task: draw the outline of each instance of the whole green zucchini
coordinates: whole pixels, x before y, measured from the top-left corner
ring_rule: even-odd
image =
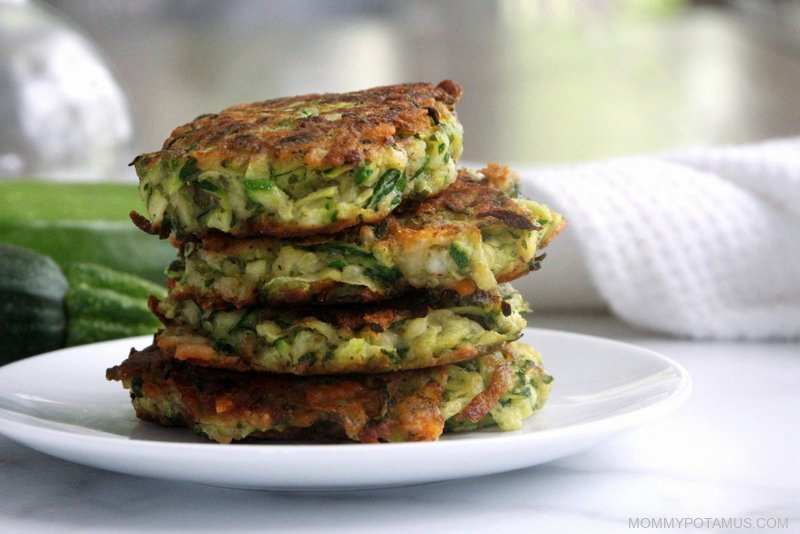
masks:
[[[122,272],[128,272],[161,284],[165,283],[164,267],[174,260],[175,251],[166,240],[154,239],[134,226],[129,219],[129,213],[140,208],[141,202],[136,185],[107,183],[57,183],[33,180],[0,180],[0,242],[34,250],[50,257],[63,267],[77,261],[101,264]]]
[[[101,265],[86,263],[70,263],[63,271],[53,259],[31,250],[0,243],[0,328],[4,334],[0,339],[0,364],[31,355],[63,347],[156,332],[160,322],[150,313],[147,303],[150,294],[162,298],[166,292],[163,287],[131,274],[119,272]]]
[[[166,289],[149,281],[127,273],[122,273],[101,265],[85,263],[73,263],[64,268],[69,287],[65,296],[65,302],[67,321],[65,345],[71,346],[155,332],[160,324],[157,318],[150,312],[147,302],[150,294],[163,299]]]
[[[59,348],[64,345],[66,322],[66,311],[62,303],[68,287],[67,280],[58,265],[50,258],[27,249],[0,244],[0,338],[0,365],[26,356]]]

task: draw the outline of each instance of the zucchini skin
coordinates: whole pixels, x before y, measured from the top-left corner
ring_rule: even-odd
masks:
[[[3,334],[0,338],[0,364],[8,363],[27,356],[61,348],[65,340],[66,314],[63,301],[69,285],[59,266],[49,257],[27,249],[0,243],[0,322]]]
[[[155,333],[160,324],[147,305],[150,295],[163,299],[167,292],[162,286],[128,273],[123,273],[101,265],[88,263],[72,263],[62,269],[53,259],[35,251],[7,244],[0,244],[0,329],[4,335],[0,339],[0,365],[33,355],[64,347],[138,335]]]
[[[165,284],[164,266],[174,259],[175,250],[167,241],[154,239],[131,224],[129,213],[140,206],[138,189],[134,184],[88,183],[54,183],[29,179],[23,180],[0,180],[0,242],[33,250],[50,257],[63,268],[71,262],[88,262],[102,264],[119,271],[132,273],[157,283]]]
[[[125,337],[154,333],[160,325],[159,321],[150,311],[147,303],[149,296],[164,297],[166,292],[163,287],[133,275],[117,271],[101,265],[86,263],[74,263],[66,266],[65,272],[69,287],[64,298],[67,319],[65,346],[72,346]]]

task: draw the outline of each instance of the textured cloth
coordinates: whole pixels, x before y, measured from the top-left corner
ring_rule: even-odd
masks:
[[[523,194],[565,214],[569,226],[552,245],[541,271],[515,284],[535,308],[594,308],[604,305],[625,321],[643,327],[682,336],[712,339],[783,339],[800,337],[800,137],[748,146],[701,149],[558,168],[521,170]]]

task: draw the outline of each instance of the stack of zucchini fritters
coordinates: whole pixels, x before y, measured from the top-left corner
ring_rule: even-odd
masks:
[[[455,167],[462,150],[462,129],[453,110],[462,90],[455,82],[404,84],[342,94],[306,95],[231,107],[218,114],[204,115],[175,130],[159,152],[142,155],[134,160],[148,216],[132,214],[137,226],[150,233],[173,239],[181,253],[168,270],[170,294],[164,301],[151,300],[151,308],[164,324],[149,348],[132,351],[128,359],[107,371],[107,378],[121,381],[130,392],[138,417],[165,425],[183,425],[223,444],[247,438],[362,442],[435,440],[445,431],[470,430],[494,424],[513,431],[545,401],[551,380],[534,349],[518,341],[525,326],[526,303],[507,282],[538,268],[543,247],[562,229],[563,218],[542,205],[517,197],[517,178],[502,164],[475,171]]]

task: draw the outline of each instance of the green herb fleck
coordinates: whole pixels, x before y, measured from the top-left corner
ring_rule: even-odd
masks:
[[[369,166],[365,165],[358,168],[355,174],[355,183],[358,185],[365,183],[373,173],[374,169]]]
[[[405,174],[402,174],[400,178],[397,182],[396,187],[398,194],[394,197],[390,203],[390,208],[395,208],[401,202],[403,194],[405,190],[407,180]]]
[[[344,269],[348,264],[344,259],[335,259],[329,263],[329,266],[340,270]]]
[[[249,191],[268,191],[274,188],[274,183],[269,179],[264,178],[262,179],[245,179],[243,182],[245,189]]]
[[[203,190],[213,193],[219,192],[219,186],[211,181],[206,180],[202,180],[198,182],[198,186]]]
[[[478,365],[476,361],[474,360],[468,360],[459,363],[459,366],[465,369],[465,370],[474,372],[478,371]]]
[[[143,383],[141,377],[133,377],[131,385],[131,396],[137,399],[143,397],[142,387]]]
[[[451,256],[453,260],[460,269],[466,268],[469,264],[469,254],[456,243],[452,243],[449,251]]]
[[[526,385],[526,386],[513,390],[512,393],[515,395],[523,397],[530,397],[532,395],[532,391],[530,387]]]
[[[197,159],[190,156],[179,172],[179,177],[181,181],[185,182],[191,180],[195,178],[199,175],[199,170],[197,167]]]
[[[390,285],[401,276],[400,272],[396,269],[384,266],[376,263],[374,266],[367,267],[364,271],[369,277],[386,286]]]
[[[389,169],[381,176],[375,186],[373,194],[368,201],[365,207],[369,209],[373,209],[386,197],[396,191],[401,197],[405,187],[405,176],[399,169]]]
[[[412,176],[412,179],[416,179],[427,167],[429,163],[430,159],[429,157],[426,157],[421,166]]]
[[[278,325],[281,329],[289,329],[292,325],[293,327],[293,322],[289,320],[288,320],[283,316],[277,316],[272,319],[272,321]]]
[[[348,255],[363,258],[375,258],[371,253],[355,247],[337,242],[329,242],[315,245],[313,247],[309,247],[312,251],[325,252],[333,254]]]
[[[539,255],[534,257],[530,262],[528,266],[531,271],[538,271],[541,267],[541,262],[546,258],[546,253],[543,252]]]

